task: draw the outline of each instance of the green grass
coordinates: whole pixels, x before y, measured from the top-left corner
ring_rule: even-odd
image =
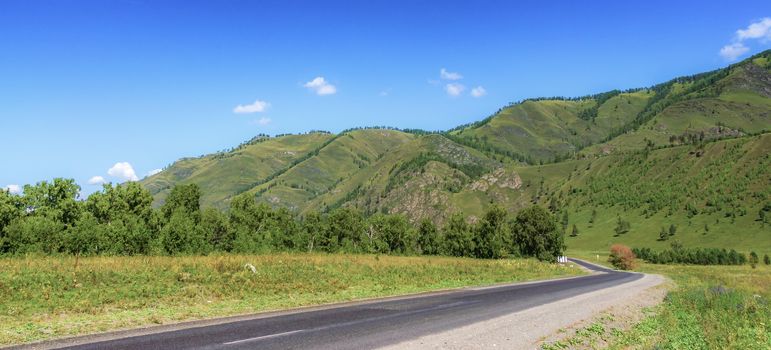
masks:
[[[530,260],[481,260],[439,257],[404,257],[361,255],[326,255],[273,254],[257,256],[158,257],[36,257],[0,259],[0,335],[0,346],[57,337],[198,319],[402,294],[458,287],[528,280],[581,274],[581,270]],[[244,264],[252,264],[257,272],[252,273]]]
[[[581,234],[577,237],[566,236],[566,243],[571,249],[582,250],[607,250],[613,243],[620,243],[637,248],[668,249],[673,241],[678,240],[687,247],[722,248],[731,248],[746,252],[754,250],[759,253],[771,253],[771,240],[768,235],[769,225],[762,226],[756,219],[758,207],[752,206],[748,215],[739,216],[735,219],[727,218],[722,214],[698,215],[690,219],[683,215],[675,215],[667,217],[665,213],[659,213],[648,218],[625,211],[621,208],[598,209],[597,219],[593,225],[588,223],[591,213],[590,208],[571,214],[571,227],[575,222]],[[613,231],[619,216],[631,222],[631,231],[625,234],[617,235]],[[677,226],[677,233],[665,241],[659,241],[659,233],[662,227],[668,228],[671,223]],[[709,231],[704,231],[705,225],[709,227]],[[737,232],[736,227],[741,227],[741,232]]]
[[[736,266],[702,266],[641,264],[637,271],[667,276],[674,282],[662,303],[650,309],[642,310],[647,316],[630,330],[619,330],[593,333],[585,330],[567,339],[543,345],[543,349],[567,349],[573,344],[585,344],[601,338],[609,344],[610,349],[771,349],[771,270],[771,266],[761,265],[754,269],[750,265]],[[570,250],[567,255],[607,266],[608,250]]]
[[[771,267],[763,265],[754,270],[749,266],[688,266],[643,264],[640,270],[649,273],[657,273],[670,277],[677,285],[667,296],[662,304],[655,309],[653,315],[646,318],[630,331],[620,334],[612,343],[610,349],[765,349],[771,349]]]

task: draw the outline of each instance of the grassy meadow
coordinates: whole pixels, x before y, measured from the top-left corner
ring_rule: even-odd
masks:
[[[79,258],[71,256],[0,258],[0,342],[0,346],[39,340],[126,328],[297,307],[458,287],[578,275],[584,273],[577,269],[525,259],[489,260],[440,257],[406,257],[369,255],[272,254],[246,256],[232,255],[176,257],[97,257]]]
[[[607,316],[578,331],[572,338],[544,345],[543,349],[567,349],[582,344],[606,344],[609,349],[765,349],[771,348],[771,273],[771,266],[764,265],[762,261],[754,270],[750,265],[728,266],[661,265],[641,263],[637,271],[665,276],[673,282],[664,301],[646,312],[647,316],[630,330],[613,329],[603,321],[612,321],[613,316]],[[567,255],[608,266],[607,251],[569,251]]]
[[[649,273],[661,274],[669,277],[676,283],[676,287],[669,292],[663,303],[654,309],[654,314],[646,318],[631,330],[620,335],[613,343],[610,349],[771,349],[771,267],[766,265],[761,265],[754,269],[748,265],[738,266],[695,266],[643,264],[640,270]]]

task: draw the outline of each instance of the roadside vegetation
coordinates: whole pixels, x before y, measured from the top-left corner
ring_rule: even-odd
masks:
[[[474,223],[458,212],[443,228],[426,219],[414,225],[403,216],[378,213],[367,217],[350,206],[299,216],[284,208],[276,209],[256,201],[253,195],[233,197],[228,212],[212,208],[200,209],[201,189],[195,184],[173,186],[161,207],[153,209],[151,193],[135,182],[118,185],[109,184],[83,201],[78,199],[79,188],[73,180],[59,179],[26,186],[21,196],[0,190],[0,335],[0,344],[12,344],[61,336],[180,321],[431,290],[582,274],[579,270],[550,263],[564,252],[563,231],[550,211],[535,205],[512,216],[496,205]]]
[[[253,196],[243,194],[233,199],[227,212],[212,208],[200,209],[201,192],[197,184],[176,185],[170,192],[163,206],[154,210],[150,193],[135,181],[120,185],[106,184],[102,191],[94,193],[84,201],[76,200],[80,189],[73,180],[55,179],[52,183],[46,182],[25,186],[23,196],[0,191],[0,254],[10,255],[39,254],[69,254],[79,256],[106,255],[196,255],[216,253],[234,253],[245,254],[283,252],[367,253],[405,255],[442,255],[481,258],[534,257],[544,261],[554,261],[564,250],[564,234],[551,213],[537,205],[524,209],[513,218],[502,208],[493,205],[476,223],[471,223],[460,213],[453,216],[448,224],[440,229],[427,219],[415,226],[402,215],[380,213],[367,217],[354,208],[342,207],[325,214],[311,213],[301,217],[285,208],[274,209],[265,204],[258,204]]]
[[[98,256],[94,257],[58,256],[0,257],[0,346],[65,336],[181,321],[240,314],[449,288],[575,275],[583,273],[580,269],[528,259],[506,259],[490,260],[446,257],[401,257],[376,255],[280,253],[260,255],[162,256]]]
[[[645,316],[631,328],[615,328],[622,320],[614,320],[614,315],[604,315],[594,320],[567,339],[543,344],[542,349],[583,349],[596,348],[597,344],[603,344],[603,348],[619,349],[771,349],[771,288],[771,258],[767,264],[759,258],[757,265],[685,265],[671,262],[667,264],[656,264],[640,261],[636,271],[666,276],[672,281],[664,301],[657,306],[640,310]],[[608,254],[597,251],[569,251],[568,255],[603,265],[610,265]]]
[[[643,264],[640,270],[644,272],[661,274],[669,277],[676,283],[676,287],[668,293],[663,303],[654,309],[652,314],[629,331],[620,333],[610,348],[615,349],[765,349],[771,348],[771,284],[771,267],[764,265],[754,269],[750,266],[696,266]]]

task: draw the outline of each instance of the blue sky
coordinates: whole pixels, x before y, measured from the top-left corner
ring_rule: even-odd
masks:
[[[573,96],[650,85],[678,76],[714,69],[771,47],[771,2],[741,2],[570,2],[559,3],[496,1],[437,2],[411,1],[302,2],[298,1],[67,1],[3,0],[0,7],[0,187],[25,184],[60,177],[74,178],[87,194],[100,188],[87,182],[95,176],[114,183],[141,177],[178,159],[232,147],[259,133],[273,134],[321,129],[335,132],[354,126],[387,125],[405,128],[444,129],[483,118],[509,102],[537,96]]]

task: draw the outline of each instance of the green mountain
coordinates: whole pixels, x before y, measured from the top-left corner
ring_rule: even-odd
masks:
[[[533,203],[543,204],[562,217],[567,211],[570,232],[574,223],[580,234],[567,240],[571,247],[587,249],[621,241],[653,247],[670,244],[658,236],[662,226],[676,225],[675,239],[694,245],[748,247],[759,244],[771,249],[770,229],[757,220],[759,211],[770,201],[771,167],[771,50],[720,70],[675,79],[649,88],[607,92],[585,97],[531,99],[507,106],[485,120],[440,133],[371,128],[351,130],[335,135],[322,132],[274,137],[260,136],[229,151],[179,160],[161,172],[141,181],[153,194],[156,204],[161,204],[174,184],[196,183],[201,186],[203,205],[226,209],[231,198],[244,194],[275,207],[284,207],[301,214],[311,211],[325,211],[342,206],[354,206],[365,212],[401,213],[413,220],[428,218],[442,225],[453,212],[461,211],[473,222],[494,202],[512,211]],[[631,223],[629,232],[614,236],[613,231],[619,219]]]

